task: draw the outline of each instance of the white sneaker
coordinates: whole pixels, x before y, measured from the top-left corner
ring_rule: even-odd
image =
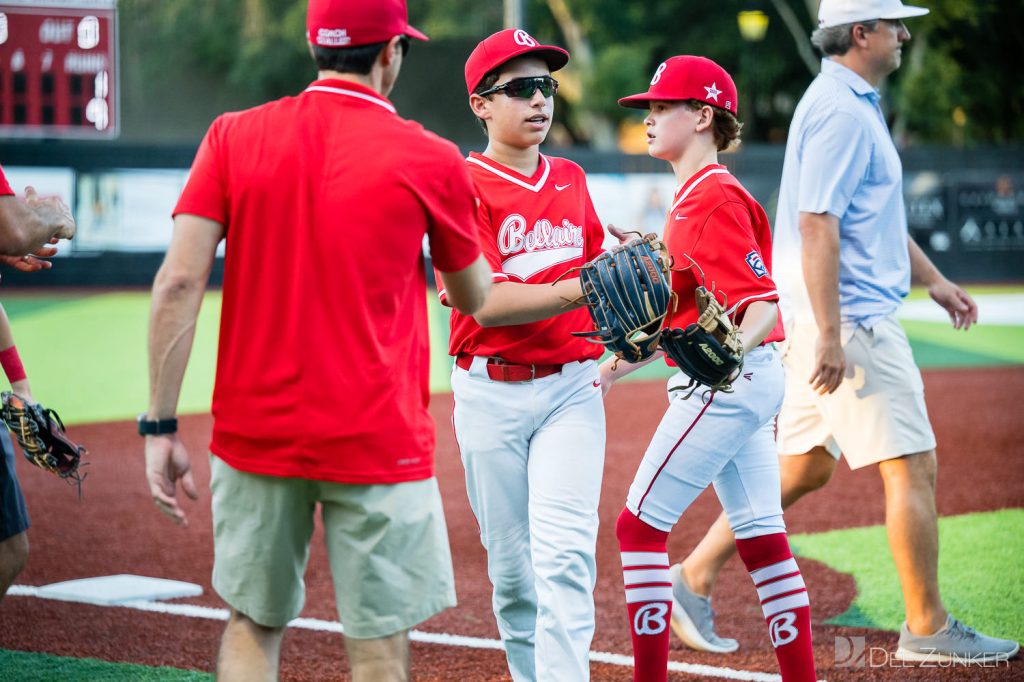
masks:
[[[928,636],[915,636],[909,630],[905,621],[902,626],[899,641],[899,647],[893,656],[898,660],[921,662],[949,662],[968,665],[973,663],[981,664],[1008,660],[1018,653],[1019,644],[1015,641],[987,636],[976,631],[948,615],[946,625],[936,633]]]

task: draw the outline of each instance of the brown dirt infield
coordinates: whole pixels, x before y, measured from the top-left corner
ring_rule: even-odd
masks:
[[[223,608],[210,586],[212,551],[208,487],[209,465],[203,456],[211,425],[207,415],[183,418],[182,434],[190,450],[202,494],[199,502],[187,504],[191,526],[180,530],[155,511],[144,482],[140,440],[128,422],[73,427],[72,434],[92,450],[81,502],[64,483],[21,462],[18,470],[33,521],[30,559],[17,584],[36,585],[84,577],[128,573],[190,581],[202,585],[207,593],[187,603]],[[1024,454],[1024,421],[1019,417],[1024,398],[1024,368],[925,372],[928,403],[939,444],[939,510],[942,515],[1024,506],[1024,488],[1019,466]],[[0,605],[0,648],[212,671],[222,622],[9,596]],[[631,655],[613,527],[636,466],[666,404],[661,382],[621,384],[608,395],[609,433],[598,552],[597,621],[593,650]],[[496,639],[484,556],[463,487],[462,471],[450,426],[451,396],[436,396],[431,407],[438,426],[438,476],[445,498],[460,604],[420,626],[424,630]],[[832,627],[821,622],[846,610],[856,593],[852,579],[806,558],[800,562],[811,594],[819,677],[835,680],[903,679],[916,680],[985,680],[1024,679],[1024,660],[999,669],[846,669],[834,667],[834,635],[866,635],[867,645],[895,649],[893,633]],[[720,633],[740,639],[740,652],[722,656],[694,653],[673,640],[672,660],[775,673],[775,662],[752,587],[738,560],[725,568],[714,593]],[[827,488],[805,499],[786,516],[791,532],[811,532],[883,523],[884,512],[881,482],[875,467],[853,473],[843,464]],[[507,680],[502,652],[413,644],[414,677],[418,680]],[[282,676],[284,680],[347,679],[347,667],[340,635],[292,630],[284,641]],[[333,593],[318,530],[307,576],[307,600],[303,616],[334,621]],[[670,556],[677,561],[693,546],[720,510],[714,495],[706,492],[682,518],[670,541]],[[631,668],[594,663],[594,680],[630,680]],[[673,673],[671,679],[697,679],[692,675]]]

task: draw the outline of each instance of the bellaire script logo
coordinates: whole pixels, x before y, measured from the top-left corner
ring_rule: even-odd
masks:
[[[572,224],[568,219],[563,219],[561,224],[556,226],[546,219],[542,219],[536,222],[531,229],[527,229],[526,219],[521,214],[511,214],[505,218],[500,227],[497,242],[501,254],[505,256],[522,252],[530,253],[537,251],[559,249],[570,247],[582,248],[584,244],[583,227]]]

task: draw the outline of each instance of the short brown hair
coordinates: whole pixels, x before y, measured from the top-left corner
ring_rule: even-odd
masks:
[[[503,64],[486,73],[474,90],[474,94],[479,94],[493,87],[497,82],[501,73],[501,68],[505,65]],[[488,131],[487,124],[483,119],[477,118],[477,120],[486,135]],[[494,95],[489,95],[485,97],[491,97]]]
[[[743,125],[732,113],[727,110],[696,99],[689,99],[682,102],[696,112],[708,105],[713,111],[713,125],[712,129],[717,149],[721,151],[738,146],[740,142],[740,135]]]

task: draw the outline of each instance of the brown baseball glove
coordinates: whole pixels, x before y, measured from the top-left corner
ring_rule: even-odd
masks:
[[[83,477],[79,470],[82,456],[87,453],[86,448],[74,442],[65,434],[63,422],[54,410],[45,408],[37,403],[30,403],[14,392],[3,392],[0,396],[3,420],[14,435],[28,462],[79,485]]]
[[[715,391],[732,392],[732,383],[739,374],[743,364],[743,348],[735,326],[713,293],[700,285],[695,291],[698,316],[697,322],[689,324],[685,329],[675,328],[663,330],[660,340],[660,346],[679,368],[691,378],[691,384],[685,388],[694,390],[699,386],[706,386]]]
[[[650,234],[617,246],[579,268],[579,276],[585,302],[594,324],[594,330],[573,333],[603,345],[619,357],[634,363],[647,359],[656,352],[662,323],[673,300],[669,280],[669,272],[665,248],[656,235]]]

